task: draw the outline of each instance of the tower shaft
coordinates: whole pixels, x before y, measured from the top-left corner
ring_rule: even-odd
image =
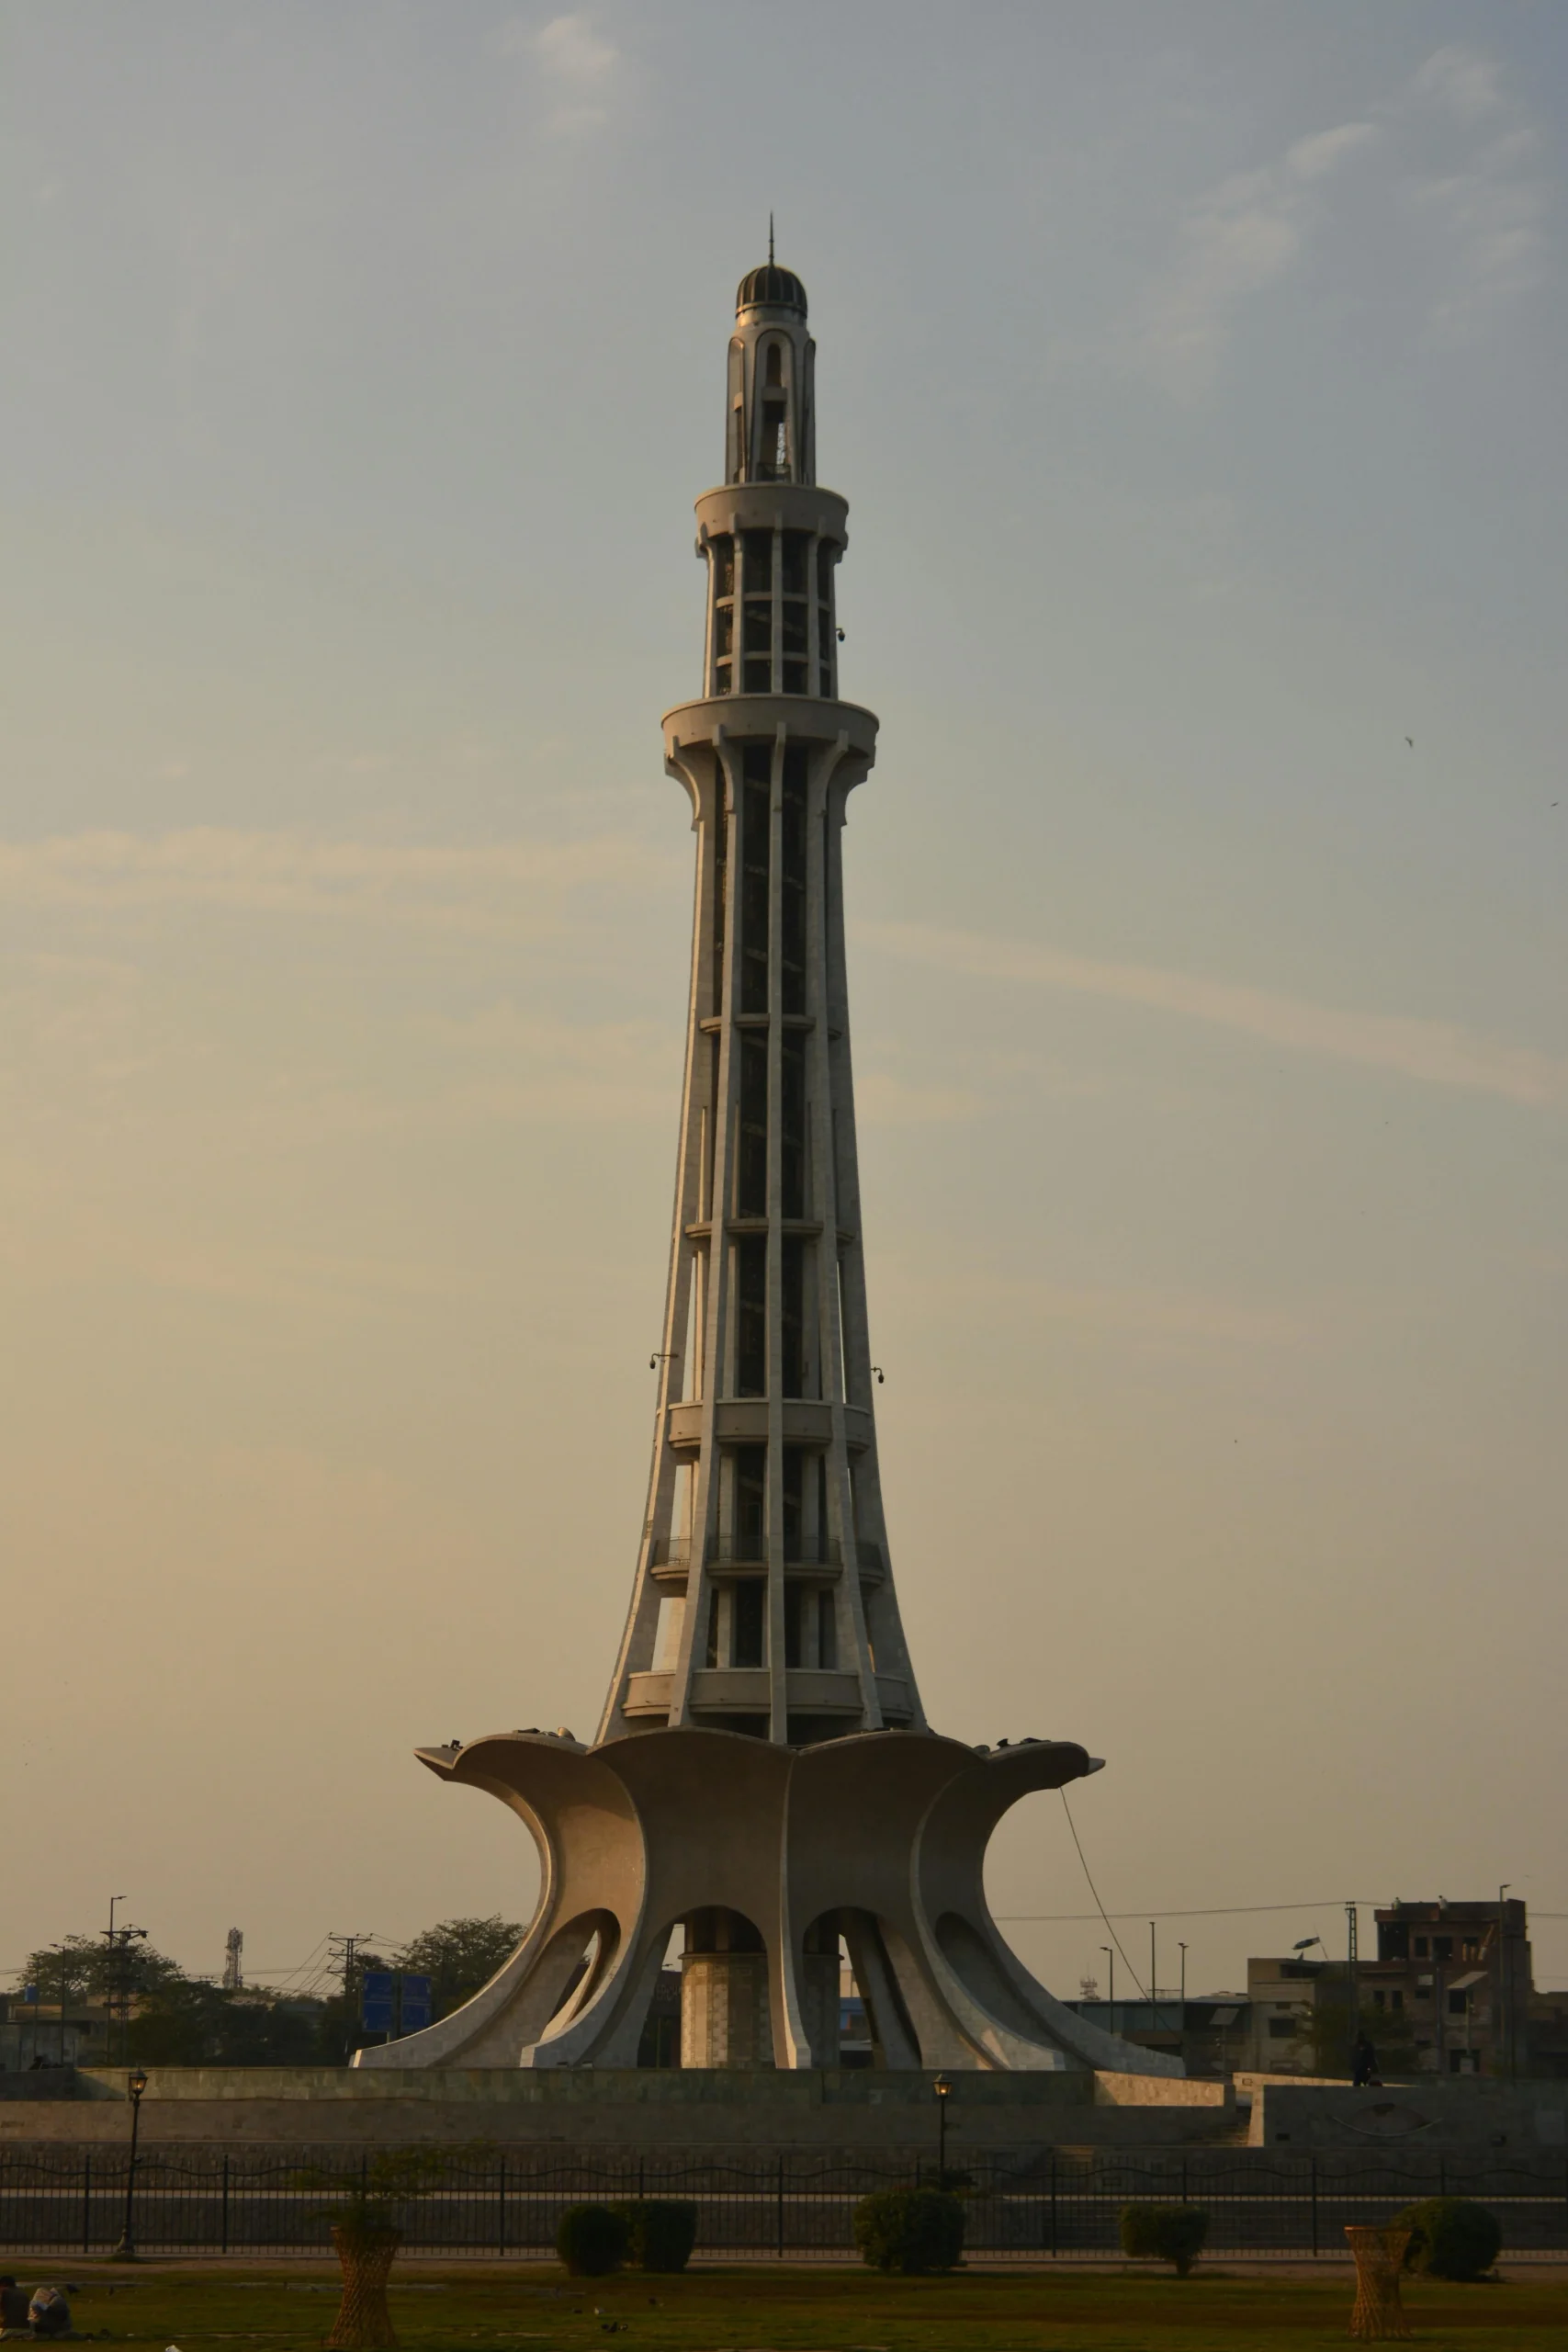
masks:
[[[893,1589],[878,1473],[863,1262],[843,926],[842,839],[847,797],[874,759],[875,718],[838,698],[833,577],[846,543],[846,502],[814,483],[813,350],[798,280],[771,265],[743,281],[729,355],[726,485],[697,501],[698,547],[707,575],[703,697],[665,715],[666,766],[687,788],[696,839],[696,879],[682,1128],[648,1505],[632,1603],[599,1737],[662,1725],[709,1724],[797,1747],[883,1724],[924,1725]]]

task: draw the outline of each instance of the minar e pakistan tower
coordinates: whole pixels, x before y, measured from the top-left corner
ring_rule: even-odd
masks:
[[[702,695],[664,718],[665,764],[689,796],[696,848],[690,1001],[668,1288],[648,1501],[626,1631],[595,1743],[527,1729],[419,1753],[441,1777],[490,1791],[521,1815],[539,1849],[543,1879],[536,1916],[519,1949],[483,1991],[429,2030],[358,2054],[359,2066],[635,2066],[647,2010],[673,1930],[682,1930],[682,2063],[690,2067],[836,2065],[840,1938],[867,2003],[877,2064],[900,2068],[1181,2070],[1083,2022],[1032,1980],[997,1932],[982,1892],[983,1852],[998,1819],[1021,1797],[1099,1769],[1079,1745],[1039,1738],[980,1750],[929,1730],[897,1604],[878,1477],[844,949],[842,836],[849,797],[874,764],[877,720],[840,695],[833,581],[847,543],[845,499],[816,481],[814,355],[802,282],[771,259],[741,281],[728,356],[724,482],[697,500],[697,549],[706,579]]]

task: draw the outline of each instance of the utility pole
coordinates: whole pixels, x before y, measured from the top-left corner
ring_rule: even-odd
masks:
[[[355,2047],[352,2038],[359,2029],[355,1999],[359,1975],[359,1954],[361,1947],[371,1939],[366,1930],[347,1934],[329,1931],[329,1965],[340,1973],[345,2005],[348,2011],[344,2037]]]
[[[1100,1947],[1107,1957],[1109,1964],[1109,1976],[1108,1996],[1110,2009],[1110,2030],[1113,2036],[1116,2031],[1116,2018],[1114,1997],[1114,1946]]]
[[[1508,1995],[1506,1920],[1506,1898],[1509,1882],[1499,1885],[1498,1908],[1497,1992],[1495,2008],[1496,2020],[1495,2036],[1499,2073],[1513,2073],[1511,2043],[1512,2022]]]
[[[1152,1919],[1149,1924],[1150,1935],[1150,1974],[1149,1986],[1150,2007],[1150,2027],[1153,2031],[1158,2029],[1157,1991],[1156,1934],[1156,1924]]]
[[[1186,1961],[1188,1947],[1186,1941],[1179,1941],[1179,2033],[1182,2056],[1185,2057],[1185,2043]]]
[[[1348,1973],[1350,2045],[1353,2052],[1359,2036],[1359,1908],[1355,1901],[1346,1903],[1348,1931]]]
[[[118,1905],[127,1899],[121,1894],[110,1898],[108,1925],[106,1933],[106,2045],[110,2042],[117,2015],[120,2028],[120,2056],[122,2063],[127,2052],[131,1995],[131,1960],[130,1947],[134,1940],[146,1940],[147,1930],[133,1926],[116,1927],[115,1914]],[[106,2057],[111,2054],[106,2046]]]

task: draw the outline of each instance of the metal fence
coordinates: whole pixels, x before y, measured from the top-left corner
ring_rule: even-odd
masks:
[[[1450,2157],[1397,2165],[1374,2157],[1215,2152],[1165,2158],[992,2149],[948,2177],[966,2203],[965,2251],[987,2258],[1062,2258],[1115,2252],[1121,2207],[1132,2201],[1191,2202],[1208,2211],[1210,2253],[1344,2254],[1346,2222],[1383,2222],[1409,2201],[1440,2193],[1475,2198],[1497,2213],[1508,2252],[1539,2255],[1568,2251],[1568,2162],[1555,2158],[1470,2164]],[[929,2153],[838,2157],[796,2151],[739,2156],[485,2150],[452,2154],[436,2188],[400,2207],[397,2217],[410,2252],[539,2258],[551,2253],[560,2214],[572,2203],[661,2197],[695,2201],[700,2255],[830,2260],[853,2252],[853,2207],[871,2191],[933,2182],[937,2169]],[[249,2152],[189,2146],[141,2152],[130,2184],[126,2150],[15,2145],[0,2153],[0,2250],[103,2255],[119,2240],[130,2185],[134,2243],[146,2255],[319,2255],[329,2250],[328,2190],[300,2182],[306,2169],[327,2168],[346,2190],[371,2171],[373,2156],[310,2147]]]

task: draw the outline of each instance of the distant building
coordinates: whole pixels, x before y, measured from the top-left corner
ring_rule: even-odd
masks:
[[[107,2020],[103,2006],[92,2003],[48,2004],[30,1997],[28,1990],[0,1996],[0,2071],[25,2072],[53,2065],[99,2064],[106,2062],[107,2050]]]
[[[1374,1912],[1378,1954],[1357,1962],[1354,2012],[1389,2072],[1504,2075],[1533,2072],[1532,2021],[1536,2002],[1524,1901],[1438,1902],[1400,1902]],[[1299,2074],[1348,2070],[1348,2050],[1331,2055],[1313,2023],[1317,2011],[1329,2005],[1348,2024],[1352,1996],[1349,1962],[1290,1957],[1248,1961],[1248,2070]]]
[[[1375,2041],[1377,2014],[1402,2009],[1413,2024],[1418,2066],[1425,2072],[1495,2075],[1530,2071],[1529,2047],[1533,1984],[1525,1901],[1397,1902],[1375,1913],[1379,1960],[1362,1968],[1365,2008]]]

